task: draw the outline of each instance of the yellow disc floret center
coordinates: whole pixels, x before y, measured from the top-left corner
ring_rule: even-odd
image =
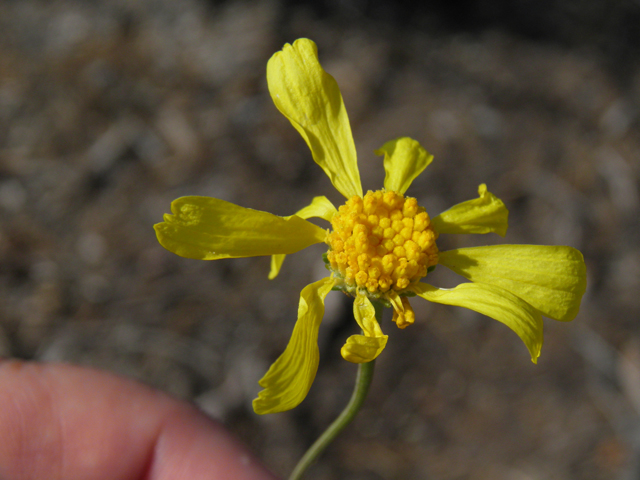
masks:
[[[327,258],[334,275],[344,281],[344,289],[353,294],[356,290],[365,288],[371,296],[379,296],[392,289],[399,293],[426,275],[429,268],[436,265],[438,261],[438,249],[435,242],[437,236],[431,226],[430,219],[424,208],[419,207],[415,198],[407,197],[392,191],[368,191],[364,197],[354,196],[341,206],[331,222],[333,230],[327,237],[326,241],[330,247]]]

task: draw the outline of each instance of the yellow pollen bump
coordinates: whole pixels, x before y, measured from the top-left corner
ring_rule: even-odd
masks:
[[[415,198],[407,197],[392,191],[379,190],[374,192],[368,191],[364,197],[354,196],[341,206],[331,222],[333,230],[327,237],[326,241],[330,247],[327,257],[334,274],[343,279],[350,294],[365,287],[370,294],[383,294],[391,289],[401,293],[411,284],[426,276],[428,268],[438,263],[438,249],[435,242],[436,236],[425,208],[419,207]]]

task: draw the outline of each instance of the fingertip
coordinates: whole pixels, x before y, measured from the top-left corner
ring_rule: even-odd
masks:
[[[218,423],[210,419],[190,404],[183,402],[131,380],[98,370],[62,364],[44,364],[14,360],[0,361],[0,478],[8,480],[24,478],[115,480],[194,480],[203,479],[272,480],[276,478],[263,467]]]
[[[254,480],[276,480],[275,476],[269,472],[235,439],[217,422],[206,417],[201,413],[194,409],[189,411],[182,411],[166,422],[156,444],[150,475],[152,480],[187,479],[231,479]],[[188,457],[190,461],[186,463],[181,460]]]

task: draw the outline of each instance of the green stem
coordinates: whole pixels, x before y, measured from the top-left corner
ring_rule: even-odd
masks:
[[[362,406],[367,395],[374,373],[375,360],[370,362],[359,364],[353,393],[349,402],[342,412],[338,417],[324,432],[307,451],[300,460],[291,474],[288,480],[298,480],[302,479],[305,472],[328,446],[346,426],[350,424],[357,414]],[[380,322],[383,306],[375,302],[374,305],[376,312],[376,319]]]
[[[304,473],[317,458],[336,437],[355,417],[365,400],[373,375],[375,360],[370,362],[359,364],[354,391],[348,404],[339,416],[324,432],[307,451],[298,463],[288,480],[297,480],[301,479]]]

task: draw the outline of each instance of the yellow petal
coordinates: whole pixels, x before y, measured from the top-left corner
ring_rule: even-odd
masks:
[[[277,277],[282,266],[284,260],[286,256],[285,254],[279,254],[275,255],[272,255],[271,258],[270,271],[267,278],[271,280]]]
[[[310,205],[304,207],[294,214],[304,219],[312,218],[314,217],[323,219],[329,222],[331,221],[335,214],[337,214],[337,210],[327,197],[323,196],[315,196]]]
[[[392,289],[385,293],[385,297],[390,303],[395,312],[399,313],[404,313],[404,306],[402,300],[397,291]]]
[[[562,321],[570,321],[577,315],[582,297],[586,289],[586,268],[582,254],[576,249],[566,246],[507,245],[464,248],[439,253],[439,263],[474,282],[494,285],[504,288],[529,303],[547,317]]]
[[[358,324],[366,337],[380,337],[384,336],[378,323],[375,316],[375,309],[369,298],[358,291],[357,295],[354,301],[353,308],[354,316]]]
[[[291,45],[287,44],[269,60],[267,67],[267,78],[270,94],[278,110],[287,117],[307,143],[317,164],[324,170],[337,190],[348,198],[363,195],[357,163],[357,157],[347,113],[339,88],[334,78],[323,70],[318,59],[317,48],[314,42],[308,39],[299,39]]]
[[[429,154],[417,141],[407,137],[403,137],[385,143],[381,148],[375,151],[375,155],[384,155],[384,166],[386,174],[384,182],[385,189],[394,191],[403,195],[414,180],[433,160],[433,155]]]
[[[390,303],[394,311],[393,313],[392,320],[400,329],[403,329],[415,322],[415,314],[409,302],[408,298],[399,296],[397,292],[393,290],[389,290],[385,295],[385,297]]]
[[[337,212],[335,206],[324,196],[316,196],[308,206],[304,207],[295,214],[301,218],[306,219],[314,217],[322,218],[330,222],[333,217]],[[272,255],[270,272],[268,278],[273,280],[278,275],[286,255],[284,254]]]
[[[341,350],[341,354],[345,360],[354,363],[366,363],[372,361],[382,352],[386,345],[388,336],[383,334],[375,316],[375,308],[367,296],[358,292],[354,302],[353,310],[355,319],[365,335],[353,335],[349,337]]]
[[[384,335],[380,337],[369,337],[361,335],[352,335],[347,340],[341,350],[341,354],[344,359],[352,363],[367,363],[373,360],[382,352],[386,345],[388,336]]]
[[[254,411],[258,414],[274,413],[288,410],[295,407],[304,400],[314,380],[317,371],[319,360],[319,350],[317,342],[319,328],[324,312],[324,299],[336,282],[330,278],[325,278],[307,286],[301,291],[298,313],[298,318],[289,342],[285,350],[258,383],[264,388],[253,402]]]
[[[531,356],[532,362],[537,363],[543,341],[543,323],[540,313],[526,302],[507,291],[501,288],[490,285],[470,283],[463,283],[452,289],[440,289],[424,283],[419,283],[410,288],[419,296],[431,302],[464,307],[488,316],[506,325],[514,331],[525,344]]]
[[[323,242],[327,231],[295,215],[284,218],[269,213],[241,207],[216,198],[191,196],[178,198],[171,203],[172,215],[164,215],[164,222],[154,226],[160,244],[173,253],[188,258],[210,260],[217,259],[293,253],[317,243]]]
[[[479,198],[466,201],[454,206],[432,219],[432,224],[435,231],[439,233],[454,234],[468,233],[481,234],[494,232],[503,237],[506,235],[508,224],[508,211],[503,202],[487,190],[486,184],[481,184],[478,189]]]

